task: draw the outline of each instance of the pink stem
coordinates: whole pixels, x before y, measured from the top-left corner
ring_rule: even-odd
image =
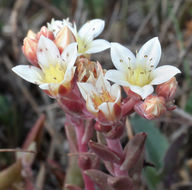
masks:
[[[79,118],[78,124],[77,122],[75,128],[77,140],[79,153],[84,153],[88,152],[88,147],[87,142],[82,142],[82,141],[84,134],[85,130],[84,121],[80,119]],[[81,161],[81,157],[79,157],[79,167],[81,168],[82,174],[84,181],[85,186],[85,190],[92,190],[96,189],[94,188],[94,184],[90,178],[86,175],[85,176],[84,172],[86,169],[82,166]]]
[[[120,141],[119,137],[118,139],[106,139],[108,147],[115,152],[121,157],[123,157],[123,150],[122,146],[120,142]],[[127,176],[128,174],[128,172],[124,170],[120,170],[120,167],[121,165],[114,163],[114,172],[115,176]]]

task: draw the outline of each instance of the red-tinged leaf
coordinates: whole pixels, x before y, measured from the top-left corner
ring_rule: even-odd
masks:
[[[108,161],[116,163],[121,163],[121,158],[114,152],[107,147],[107,146],[100,144],[97,143],[92,141],[89,141],[89,146],[92,150],[94,152],[102,159],[106,161]]]
[[[122,133],[123,135],[124,130],[124,126],[120,125],[118,126],[116,126],[112,128],[109,132],[105,134],[106,137],[110,139],[115,139],[121,137]]]
[[[107,161],[103,161],[106,168],[111,175],[115,175],[114,172],[114,167],[113,163]]]
[[[83,190],[79,187],[71,184],[66,184],[65,187],[66,188],[69,190]]]
[[[126,176],[122,176],[118,177],[108,177],[108,181],[107,179],[109,185],[111,186],[116,190],[133,190],[134,188],[133,182],[130,177]]]
[[[37,141],[38,138],[39,140],[42,135],[45,118],[45,116],[43,113],[36,122],[35,124],[30,131],[27,136],[22,148],[24,149],[28,149],[28,148],[33,141]]]
[[[90,169],[83,172],[87,175],[88,175],[95,184],[100,187],[101,190],[113,190],[115,189],[111,187],[107,182],[108,177],[112,177],[108,175],[103,172],[100,171],[95,169]]]
[[[144,147],[145,141],[147,136],[146,133],[138,133],[129,141],[125,151],[125,155],[126,154],[124,162],[122,164],[120,169],[123,170],[128,170],[132,168],[137,162],[143,154]]]

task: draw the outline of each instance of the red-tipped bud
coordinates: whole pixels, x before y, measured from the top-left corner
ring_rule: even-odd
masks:
[[[147,97],[144,102],[140,102],[138,103],[134,106],[134,110],[140,115],[145,118],[151,120],[160,117],[166,110],[165,99],[162,97],[157,96],[153,95],[151,95]]]
[[[37,33],[36,39],[39,40],[39,39],[41,35],[46,36],[44,37],[51,39],[49,40],[54,40],[54,36],[53,32],[50,31],[46,28],[48,27],[43,26],[42,28],[41,26],[40,32]]]
[[[172,78],[168,81],[164,83],[157,86],[156,91],[156,92],[158,96],[162,96],[167,100],[169,101],[174,99],[178,84],[176,78],[174,77]]]
[[[74,36],[70,29],[66,26],[64,27],[62,27],[64,28],[60,30],[56,36],[55,41],[54,41],[58,48],[59,48],[60,52],[61,53],[62,53],[66,46],[76,41]]]
[[[22,49],[24,54],[30,63],[34,65],[34,66],[38,66],[38,62],[36,54],[37,46],[37,41],[31,38],[30,38],[27,36],[28,37],[24,38]]]

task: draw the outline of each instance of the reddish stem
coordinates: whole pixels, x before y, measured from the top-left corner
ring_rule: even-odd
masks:
[[[85,130],[84,121],[80,119],[78,119],[78,122],[75,122],[75,129],[77,140],[78,145],[78,149],[79,153],[84,153],[88,152],[88,145],[87,143],[89,142],[84,142],[82,141],[83,139],[84,134]],[[85,186],[85,190],[95,190],[94,185],[94,184],[90,178],[85,174],[84,173],[84,172],[86,169],[85,165],[84,167],[82,163],[81,157],[79,157],[79,167],[81,168],[82,174],[84,181]]]
[[[119,138],[115,139],[106,139],[108,147],[115,152],[121,157],[123,158],[124,154],[123,153],[123,149]],[[114,163],[114,172],[115,176],[127,176],[128,174],[128,172],[124,170],[120,170],[120,166],[122,165]]]

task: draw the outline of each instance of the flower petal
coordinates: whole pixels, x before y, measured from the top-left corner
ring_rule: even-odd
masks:
[[[179,73],[181,73],[181,71],[177,68],[173,66],[167,65],[163,65],[165,66],[161,66],[155,69],[152,74],[153,74],[154,78],[151,82],[150,84],[155,85],[161,84],[169,80],[174,76]]]
[[[60,53],[58,49],[54,43],[54,42],[47,38],[42,35],[41,35],[40,39],[38,43],[37,54],[38,61],[42,69],[43,69],[50,66],[50,65],[54,65],[58,63],[60,59]]]
[[[109,48],[110,48],[110,43],[108,41],[101,39],[97,39],[99,40],[93,40],[89,45],[89,49],[84,53],[88,54],[100,52],[105,50]]]
[[[121,89],[119,85],[115,84],[114,83],[111,87],[110,92],[111,96],[116,99],[115,102],[116,103],[120,102],[121,98]]]
[[[126,73],[121,72],[117,70],[108,70],[105,75],[105,77],[106,79],[111,81],[122,86],[129,86],[130,84],[128,83]]]
[[[94,102],[93,102],[91,97],[89,95],[86,100],[86,106],[89,112],[91,112],[93,114],[97,114],[99,110],[95,107]]]
[[[70,23],[68,18],[66,19],[60,20],[56,20],[52,19],[51,22],[52,23],[47,23],[47,26],[49,30],[53,32],[54,36],[56,36],[59,31],[65,26],[67,25],[68,27],[72,27],[72,23]]]
[[[102,103],[102,104],[98,106],[98,109],[102,111],[105,116],[108,120],[112,120],[113,121],[115,113],[114,115],[114,104],[116,103],[112,102],[106,102]]]
[[[114,65],[118,70],[123,71],[125,71],[129,68],[127,67],[131,67],[131,65],[135,63],[135,55],[127,48],[118,43],[111,43],[111,58]]]
[[[77,43],[72,43],[70,44],[66,47],[61,55],[62,60],[64,61],[67,67],[67,69],[72,70],[70,69],[74,66],[77,56]]]
[[[43,82],[43,77],[44,75],[42,71],[38,68],[34,66],[24,65],[19,65],[12,68],[13,73],[14,72],[22,78],[27,81],[35,84],[42,84]]]
[[[81,38],[86,39],[88,40],[86,41],[91,41],[96,37],[103,31],[105,24],[105,22],[103,20],[99,19],[94,19],[90,21],[89,21],[83,25],[79,31],[79,33],[78,33]]]
[[[137,86],[133,85],[130,85],[130,87],[131,91],[132,91],[141,96],[142,98],[143,99],[144,99],[148,96],[153,93],[154,89],[152,85],[146,85],[142,87]]]
[[[85,100],[86,100],[88,96],[94,94],[92,93],[97,94],[96,90],[95,92],[95,89],[92,84],[79,82],[77,84],[82,95]]]
[[[66,73],[65,71],[64,80],[61,82],[65,84],[66,83],[68,83],[73,79],[76,68],[77,67],[73,67],[69,69],[67,69]]]
[[[153,66],[154,68],[158,65],[161,55],[161,47],[160,43],[158,39],[158,37],[155,37],[145,43],[141,48],[138,53],[136,57],[138,65],[139,64],[146,64],[150,66],[148,67]]]

